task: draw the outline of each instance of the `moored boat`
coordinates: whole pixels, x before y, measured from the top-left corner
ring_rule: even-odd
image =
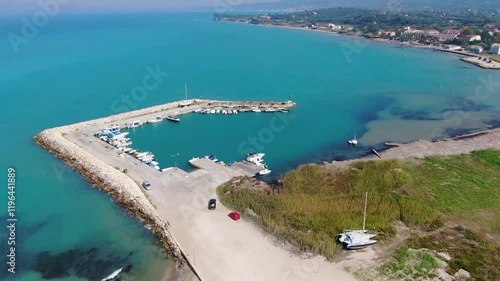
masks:
[[[129,128],[136,128],[141,126],[142,124],[142,122],[138,120],[136,120],[126,126]]]
[[[214,162],[214,163],[219,161],[215,155],[211,155],[209,156],[205,156],[205,158],[213,162]]]
[[[163,121],[163,117],[162,119],[161,116],[158,115],[158,116],[153,117],[147,120],[149,121],[146,122],[151,123],[157,123]]]
[[[267,165],[264,165],[264,169],[260,171],[259,172],[258,174],[262,176],[270,174],[272,172],[271,169],[269,169]]]
[[[248,154],[246,160],[253,163],[258,165],[262,165],[263,159],[263,158],[265,155],[264,153],[260,153],[252,152]]]
[[[357,138],[356,140],[356,135],[355,133],[354,139],[350,140],[348,140],[348,143],[352,145],[357,145],[358,143]]]
[[[178,122],[180,121],[180,118],[177,116],[173,115],[170,115],[165,118],[171,121]]]

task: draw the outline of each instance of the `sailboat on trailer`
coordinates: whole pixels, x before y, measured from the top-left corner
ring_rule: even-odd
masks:
[[[353,230],[342,233],[340,235],[339,241],[345,244],[346,249],[361,249],[372,245],[378,242],[371,239],[377,236],[374,234],[369,234],[365,229],[366,222],[367,200],[368,192],[366,192],[365,197],[364,217],[363,222],[363,230]]]

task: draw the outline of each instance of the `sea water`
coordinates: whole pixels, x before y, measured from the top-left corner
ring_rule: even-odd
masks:
[[[237,115],[182,115],[179,124],[167,121],[130,130],[134,148],[151,151],[156,154],[162,168],[176,165],[187,170],[189,158],[214,154],[227,164],[244,159],[248,151],[266,152],[265,161],[272,170],[271,178],[305,163],[347,159],[364,155],[374,148],[380,148],[385,141],[409,141],[421,138],[437,138],[499,125],[500,74],[461,62],[453,55],[418,49],[411,49],[357,38],[313,32],[216,22],[211,14],[165,13],[138,13],[130,14],[57,15],[15,52],[7,37],[10,32],[21,34],[22,16],[3,16],[0,21],[0,92],[2,103],[0,130],[1,172],[6,182],[8,166],[16,168],[16,272],[8,274],[6,262],[0,265],[0,280],[97,280],[124,266],[133,265],[127,276],[130,280],[160,280],[165,270],[174,267],[148,230],[114,203],[109,196],[95,189],[76,172],[35,144],[33,136],[45,129],[147,107],[184,98],[184,83],[188,84],[188,97],[231,100],[293,100],[298,105],[288,113],[241,113]],[[0,217],[1,256],[7,256],[7,190],[5,186],[0,202],[3,207]],[[346,144],[356,135],[360,143],[356,148]]]

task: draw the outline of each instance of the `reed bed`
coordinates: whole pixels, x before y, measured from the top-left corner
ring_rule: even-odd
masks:
[[[426,230],[433,230],[443,225],[443,221],[449,215],[459,214],[465,218],[474,219],[477,212],[487,207],[495,216],[488,226],[494,230],[499,229],[500,195],[500,180],[498,173],[500,166],[500,151],[479,151],[469,155],[461,155],[447,158],[439,157],[432,157],[416,161],[412,160],[406,161],[395,160],[359,162],[354,164],[346,171],[335,171],[321,165],[305,165],[285,175],[282,189],[271,193],[256,189],[239,188],[228,183],[218,188],[221,201],[228,206],[243,213],[257,214],[251,217],[276,235],[298,246],[304,250],[322,254],[331,258],[343,248],[337,241],[338,235],[345,230],[362,228],[365,191],[368,192],[368,201],[366,229],[379,234],[379,240],[394,235],[393,221],[399,220],[408,225]]]

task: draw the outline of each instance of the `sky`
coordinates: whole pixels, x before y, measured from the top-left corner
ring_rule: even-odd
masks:
[[[4,14],[15,13],[35,12],[41,9],[41,3],[58,3],[62,10],[70,12],[103,11],[109,11],[154,10],[187,10],[202,7],[210,8],[215,11],[216,7],[227,6],[231,7],[241,4],[247,4],[265,2],[277,2],[280,0],[0,0],[0,13]]]

